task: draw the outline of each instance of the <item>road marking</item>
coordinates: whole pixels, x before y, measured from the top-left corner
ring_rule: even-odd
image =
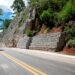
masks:
[[[0,53],[14,62],[23,68],[27,70],[35,75],[48,75],[40,71],[29,65],[18,59],[4,52],[0,52]]]

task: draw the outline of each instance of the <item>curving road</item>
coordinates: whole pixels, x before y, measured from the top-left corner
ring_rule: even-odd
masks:
[[[17,52],[15,48],[14,50],[11,49],[2,49],[2,51],[0,51],[0,75],[75,75],[75,63],[74,62],[70,63],[66,62],[58,61],[56,61],[61,59],[62,58],[55,60],[57,59],[54,60],[52,56],[50,58],[52,59],[43,59],[46,58],[46,55],[42,54],[42,56],[43,58],[37,56],[31,55],[25,53],[24,54],[22,50],[18,51],[17,49]],[[38,53],[34,52],[35,55],[40,55]],[[65,59],[63,60],[65,61]],[[70,60],[71,62],[71,59]]]

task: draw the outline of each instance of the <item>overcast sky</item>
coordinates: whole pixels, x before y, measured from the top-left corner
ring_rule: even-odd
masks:
[[[10,7],[13,3],[14,0],[0,0],[0,7],[4,9],[9,8],[7,9],[12,9]],[[25,1],[25,4],[27,4],[27,0],[23,0]]]
[[[12,5],[14,0],[0,0],[0,8],[2,8],[4,12],[3,15],[0,16],[1,19],[4,19],[9,18],[7,19],[12,18],[12,14],[13,10],[11,9],[11,5]],[[27,0],[22,0],[26,3],[24,4],[27,5]],[[2,26],[2,22],[0,22],[0,26]],[[2,31],[1,29],[0,32]],[[11,13],[11,11],[12,11],[12,12]]]

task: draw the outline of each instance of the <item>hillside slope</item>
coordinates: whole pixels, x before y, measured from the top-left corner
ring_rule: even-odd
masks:
[[[75,46],[75,42],[73,42],[75,39],[75,30],[74,26],[75,20],[75,5],[73,1],[71,0],[65,0],[63,3],[63,0],[53,1],[55,0],[48,1],[50,0],[45,1],[41,0],[42,1],[41,3],[40,0],[37,1],[32,1],[30,0],[30,4],[29,4],[30,6],[26,8],[22,11],[17,13],[14,19],[9,26],[7,30],[4,31],[3,42],[8,47],[14,47],[25,48],[32,49],[47,50],[51,50],[56,51],[63,50],[64,47]],[[47,8],[46,6],[47,4]]]
[[[16,15],[16,16],[9,26],[7,30],[4,31],[3,41],[7,47],[16,47],[17,43],[19,39],[20,38],[24,36],[25,36],[24,31],[24,30],[28,28],[29,30],[31,20],[33,20],[31,19],[35,17],[28,18],[31,17],[29,15],[29,13],[30,15],[29,10],[25,9],[25,10],[21,12],[21,13]],[[33,16],[34,16],[34,15],[33,14]]]

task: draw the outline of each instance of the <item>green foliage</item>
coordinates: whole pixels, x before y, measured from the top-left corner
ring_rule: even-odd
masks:
[[[31,6],[33,9],[36,5],[37,6],[39,0],[28,0],[29,6]]]
[[[51,15],[48,11],[43,11],[43,12],[40,17],[40,18],[42,22],[46,22],[50,19]]]
[[[51,9],[52,7],[54,11],[57,12],[61,11],[61,10],[65,4],[68,0],[49,0],[50,5]]]
[[[40,18],[42,22],[43,23],[48,26],[49,24],[50,23],[54,21],[52,21],[53,19],[53,14],[54,16],[52,9],[48,8],[50,9],[43,11],[43,12],[40,16]]]
[[[66,4],[64,5],[63,9],[59,12],[57,16],[58,20],[58,21],[62,22],[63,20],[65,22],[69,20],[73,17],[74,17],[75,11],[75,6],[72,0],[68,0]]]
[[[65,25],[64,31],[65,31],[69,34],[70,34],[71,39],[72,38],[75,37],[75,28],[69,25],[67,25],[66,27]]]
[[[4,29],[7,29],[9,26],[12,20],[7,19],[3,21]]]
[[[66,2],[67,1],[69,0],[27,0],[29,1],[29,5],[33,7],[38,6],[38,4],[40,8],[46,10],[50,7],[52,7],[54,10],[56,8],[56,10],[59,10],[57,8],[58,8],[62,7]]]
[[[0,15],[4,14],[3,13],[3,11],[0,7]]]
[[[73,5],[71,4],[73,3],[72,0],[28,0],[30,1],[30,5],[33,7],[38,9],[38,13],[40,17],[40,19],[43,21],[41,22],[50,23],[48,22],[58,25],[57,24],[64,22],[62,21],[65,21],[70,18],[70,16],[72,13],[72,7]],[[73,14],[74,13],[74,9],[75,10],[73,6]],[[51,9],[49,13],[48,9]],[[33,6],[33,4],[34,4],[34,5]],[[51,11],[52,11],[52,12],[51,13]],[[51,21],[52,21],[53,22],[51,22]]]
[[[75,38],[71,39],[70,39],[67,44],[68,47],[74,47],[75,49]]]
[[[69,25],[68,25],[63,28],[65,28],[64,31],[66,31],[68,34],[68,40],[69,40],[67,44],[68,47],[75,47],[75,28],[73,26]]]
[[[12,3],[14,4],[11,6],[15,12],[16,12],[20,13],[25,7],[24,1],[22,0],[16,0]]]
[[[69,18],[72,11],[72,5],[71,0],[69,0],[65,5],[61,11],[59,12],[58,17],[58,21],[64,21],[68,19]]]
[[[40,24],[44,24],[43,23],[48,26],[51,27],[52,27],[52,24],[54,26],[59,25],[66,24],[66,22],[67,22],[74,17],[75,13],[75,2],[72,2],[75,0],[28,0],[28,1],[30,8],[34,9],[33,8],[38,9],[36,10],[38,14],[38,18],[42,21],[41,22]],[[67,30],[69,31],[72,29]]]
[[[24,29],[23,34],[28,34],[26,35],[30,37],[34,36],[34,32],[29,29]]]

